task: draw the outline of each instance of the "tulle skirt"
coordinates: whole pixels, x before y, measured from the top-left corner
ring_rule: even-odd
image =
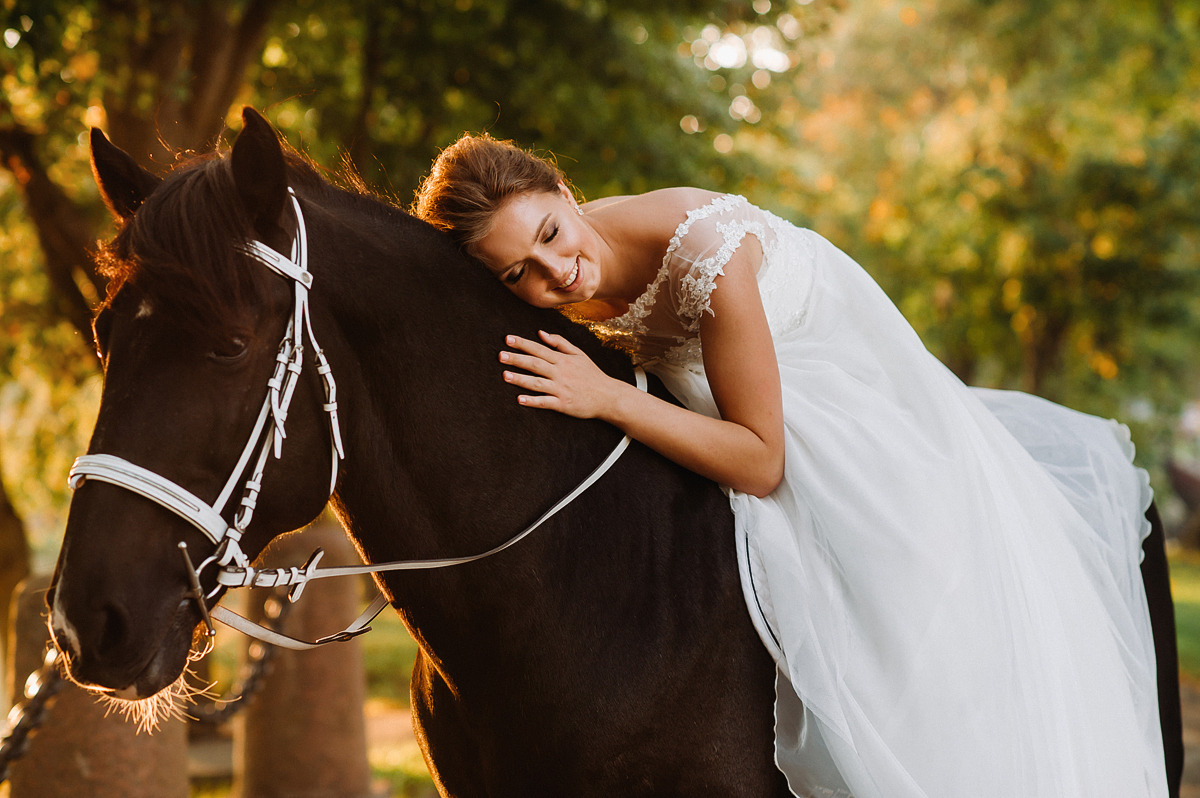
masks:
[[[1126,428],[1025,394],[968,388],[931,356],[885,295],[853,261],[818,237],[815,278],[802,323],[774,337],[784,396],[786,451],[784,482],[766,499],[731,491],[743,585],[750,614],[777,663],[777,761],[798,796],[853,796],[857,798],[1123,798],[1166,795],[1151,629],[1139,568],[1151,492],[1145,472],[1132,466],[1133,447]],[[701,368],[649,364],[686,407],[715,416],[716,409]]]

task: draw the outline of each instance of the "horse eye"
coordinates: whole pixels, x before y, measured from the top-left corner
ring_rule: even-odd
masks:
[[[248,342],[245,338],[234,336],[217,345],[208,355],[213,360],[224,363],[232,363],[241,359],[248,353]]]

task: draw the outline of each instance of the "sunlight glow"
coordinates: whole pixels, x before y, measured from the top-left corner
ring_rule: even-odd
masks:
[[[784,52],[769,46],[754,49],[751,60],[755,67],[775,72],[785,72],[791,65],[789,57]]]
[[[94,127],[103,127],[105,120],[105,113],[103,107],[99,105],[90,105],[84,115],[84,122],[89,128]]]
[[[1117,247],[1114,238],[1108,233],[1102,232],[1095,236],[1091,243],[1092,252],[1098,257],[1105,260],[1110,259],[1115,255]]]
[[[739,69],[750,63],[759,71],[784,72],[793,66],[791,59],[780,47],[782,38],[791,39],[799,35],[799,23],[793,17],[790,24],[798,29],[793,31],[781,18],[780,22],[786,30],[768,26],[756,26],[746,37],[727,31],[723,33],[716,25],[706,25],[691,43],[682,45],[681,52],[691,54],[699,64],[712,71],[723,69]]]
[[[267,44],[263,51],[262,58],[263,65],[269,67],[280,67],[287,63],[287,54],[279,40],[273,38]]]
[[[752,124],[761,120],[761,112],[749,97],[745,95],[738,95],[732,101],[729,110],[731,117],[738,120],[743,120]]]
[[[710,69],[721,68],[740,68],[746,64],[748,56],[746,44],[741,38],[733,34],[726,34],[709,48],[708,55],[704,62]]]
[[[802,34],[802,28],[801,24],[797,18],[790,14],[785,13],[780,15],[777,19],[775,24],[785,38],[793,41],[799,38]]]

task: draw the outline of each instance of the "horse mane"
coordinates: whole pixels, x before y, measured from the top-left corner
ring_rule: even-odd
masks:
[[[97,310],[97,315],[116,306],[119,296],[130,295],[149,301],[156,310],[168,313],[187,335],[210,336],[220,330],[236,330],[265,293],[272,276],[268,270],[247,267],[251,260],[234,245],[255,235],[235,184],[227,151],[218,150],[181,160],[111,240],[101,244],[96,256],[97,270],[109,280],[106,297]],[[369,192],[358,175],[325,171],[301,153],[283,144],[289,180],[297,190],[348,199],[359,197],[390,212],[400,211]]]

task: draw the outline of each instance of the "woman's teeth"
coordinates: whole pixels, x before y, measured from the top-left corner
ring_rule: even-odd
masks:
[[[564,288],[572,284],[577,279],[579,271],[579,263],[577,259],[573,270],[563,282],[559,284],[558,288]]]

